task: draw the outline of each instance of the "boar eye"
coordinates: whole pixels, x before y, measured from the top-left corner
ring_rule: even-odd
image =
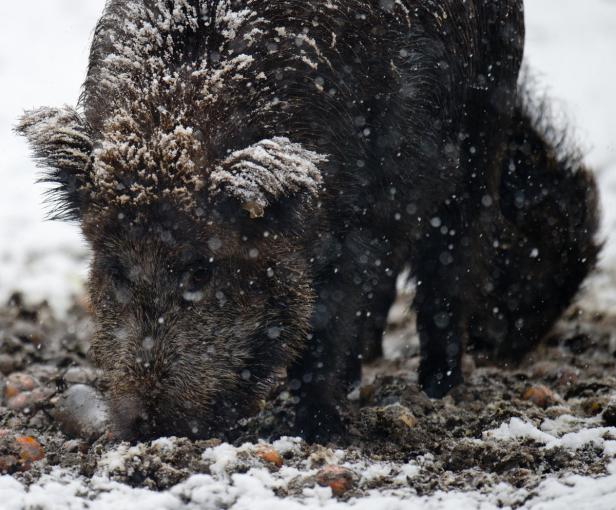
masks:
[[[111,278],[112,282],[115,284],[120,284],[124,285],[129,283],[129,279],[123,267],[118,263],[110,263],[107,267],[107,273]]]
[[[131,283],[124,269],[121,265],[114,263],[106,265],[106,273],[109,277],[112,290],[112,295],[115,301],[119,303],[126,304],[130,302],[130,293]]]
[[[185,293],[193,294],[200,293],[209,282],[211,277],[211,269],[208,267],[199,267],[184,272],[180,284],[181,289]]]

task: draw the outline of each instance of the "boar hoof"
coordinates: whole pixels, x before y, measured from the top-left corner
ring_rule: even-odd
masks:
[[[454,388],[464,383],[462,372],[459,370],[456,371],[443,373],[439,371],[427,372],[425,376],[420,376],[420,383],[421,387],[428,397],[436,399],[440,399],[444,397]]]
[[[345,428],[339,410],[333,405],[299,405],[296,411],[295,426],[295,434],[303,438],[306,442],[311,443],[326,444],[330,442],[336,442],[345,435]]]

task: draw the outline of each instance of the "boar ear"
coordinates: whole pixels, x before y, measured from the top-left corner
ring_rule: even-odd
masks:
[[[243,207],[253,219],[263,217],[266,208],[278,199],[296,194],[317,196],[322,180],[319,165],[327,161],[326,157],[305,148],[299,144],[291,142],[288,138],[277,137],[263,140],[247,148],[233,152],[213,171],[210,177],[211,186],[210,190],[213,194],[224,193],[240,201]]]
[[[47,171],[40,180],[58,185],[49,192],[55,207],[51,214],[53,219],[77,219],[83,207],[83,188],[86,181],[86,173],[91,161],[93,145],[89,130],[83,117],[75,110],[68,107],[58,109],[42,108],[26,112],[19,121],[15,131],[27,138],[38,165]]]

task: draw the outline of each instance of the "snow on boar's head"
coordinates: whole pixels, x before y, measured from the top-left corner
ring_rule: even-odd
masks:
[[[170,434],[202,437],[220,430],[252,410],[266,392],[273,377],[296,357],[306,339],[313,298],[307,249],[317,210],[315,197],[321,180],[318,165],[325,159],[284,138],[266,139],[231,154],[215,165],[205,164],[199,138],[190,128],[154,129],[146,140],[138,138],[129,118],[97,138],[76,110],[67,109],[41,109],[25,114],[18,129],[28,138],[40,163],[49,169],[48,179],[59,184],[60,214],[78,219],[93,251],[89,288],[98,330],[91,347],[93,358],[105,373],[109,383],[111,406],[120,437],[139,438]]]
[[[93,250],[89,288],[98,330],[91,347],[93,358],[109,378],[109,397],[119,434],[129,439],[168,434],[202,436],[227,428],[231,422],[252,410],[265,393],[273,377],[299,354],[307,336],[313,300],[308,249],[312,245],[319,213],[318,196],[324,159],[315,148],[287,138],[288,131],[277,132],[275,119],[285,98],[271,98],[254,85],[266,81],[259,58],[251,56],[251,45],[268,44],[267,21],[242,2],[213,3],[199,0],[147,1],[110,0],[95,31],[86,82],[79,108],[44,108],[26,113],[17,129],[28,138],[38,162],[47,169],[47,180],[56,183],[57,216],[78,220]]]
[[[93,249],[90,290],[98,332],[92,342],[92,356],[109,378],[111,404],[119,432],[123,437],[143,437],[166,434],[204,436],[250,411],[265,394],[272,377],[299,354],[308,333],[313,297],[309,251],[317,231],[319,191],[325,158],[305,140],[297,140],[276,121],[287,100],[268,87],[258,45],[268,45],[268,21],[243,2],[212,3],[200,0],[144,1],[110,0],[95,32],[86,81],[78,110],[44,108],[26,113],[17,129],[28,138],[39,163],[47,169],[47,179],[57,184],[58,216],[77,219]]]

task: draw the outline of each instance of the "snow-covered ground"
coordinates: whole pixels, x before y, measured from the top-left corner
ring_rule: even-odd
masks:
[[[294,497],[279,498],[274,491],[288,490],[296,480],[313,476],[318,472],[308,459],[298,466],[284,466],[277,471],[245,460],[255,453],[259,446],[248,443],[238,448],[224,444],[203,450],[202,458],[210,462],[210,474],[195,475],[165,492],[157,492],[128,486],[108,479],[114,472],[126,469],[126,464],[143,454],[144,445],[132,446],[122,445],[105,457],[92,478],[75,477],[71,472],[57,468],[27,490],[10,476],[0,477],[1,509],[20,510],[24,508],[57,509],[132,510],[185,509],[218,510],[225,507],[234,510],[307,510],[313,509],[336,510],[492,510],[512,508],[540,510],[614,510],[616,506],[616,461],[608,466],[608,475],[598,478],[570,475],[561,479],[547,478],[535,490],[517,489],[504,482],[477,492],[439,491],[430,496],[418,496],[412,488],[412,480],[419,475],[423,459],[419,458],[407,464],[380,462],[366,463],[346,460],[343,450],[329,451],[330,461],[353,471],[359,480],[355,484],[364,488],[380,477],[388,477],[391,481],[385,490],[368,490],[365,497],[343,501],[333,498],[330,487],[306,487]],[[615,435],[616,428],[600,428],[591,420],[581,424],[571,417],[563,416],[556,420],[547,420],[538,428],[515,417],[497,429],[486,431],[483,438],[470,441],[515,441],[533,439],[549,448],[558,447],[572,451],[578,450],[591,443],[611,456],[616,455],[616,441],[602,439],[606,433]],[[301,443],[297,439],[283,438],[273,443],[273,447],[284,456],[300,451]],[[155,442],[155,447],[161,450],[175,448],[175,439],[163,439]],[[585,430],[584,425],[596,427]]]
[[[30,160],[25,143],[10,131],[22,110],[42,105],[75,104],[85,71],[89,38],[104,0],[5,0],[0,3],[0,217],[0,302],[15,290],[23,291],[30,300],[49,299],[59,311],[66,307],[72,293],[80,292],[87,267],[87,251],[75,225],[45,222],[42,201],[43,185],[33,185],[37,172]],[[571,508],[601,510],[616,509],[616,461],[610,466],[610,475],[600,478],[547,479],[533,495],[523,494],[508,485],[497,486],[491,494],[467,493],[440,493],[430,498],[415,496],[407,489],[340,504],[324,488],[304,495],[302,502],[276,499],[274,489],[286,483],[295,473],[283,470],[274,475],[263,468],[229,476],[226,469],[238,452],[225,448],[203,454],[219,456],[221,469],[216,473],[194,477],[165,493],[155,493],[110,482],[103,470],[91,481],[73,477],[69,472],[56,471],[28,490],[10,477],[0,477],[1,509],[42,508],[180,508],[188,500],[192,508],[218,508],[223,505],[238,509],[348,508],[369,509],[493,509],[524,501],[524,508],[545,509]],[[616,306],[616,243],[608,235],[616,230],[616,57],[616,0],[527,0],[528,37],[527,58],[535,74],[554,100],[555,110],[571,123],[588,156],[586,161],[597,171],[604,209],[603,235],[607,241],[601,264],[602,270],[589,285],[585,303],[613,313]],[[616,456],[616,443],[596,437],[596,423],[578,423],[577,436],[563,437],[544,423],[541,431],[528,424],[511,422],[490,433],[483,439],[514,441],[524,436],[573,449],[586,442],[600,442],[607,455]],[[404,466],[381,466],[402,473]]]

